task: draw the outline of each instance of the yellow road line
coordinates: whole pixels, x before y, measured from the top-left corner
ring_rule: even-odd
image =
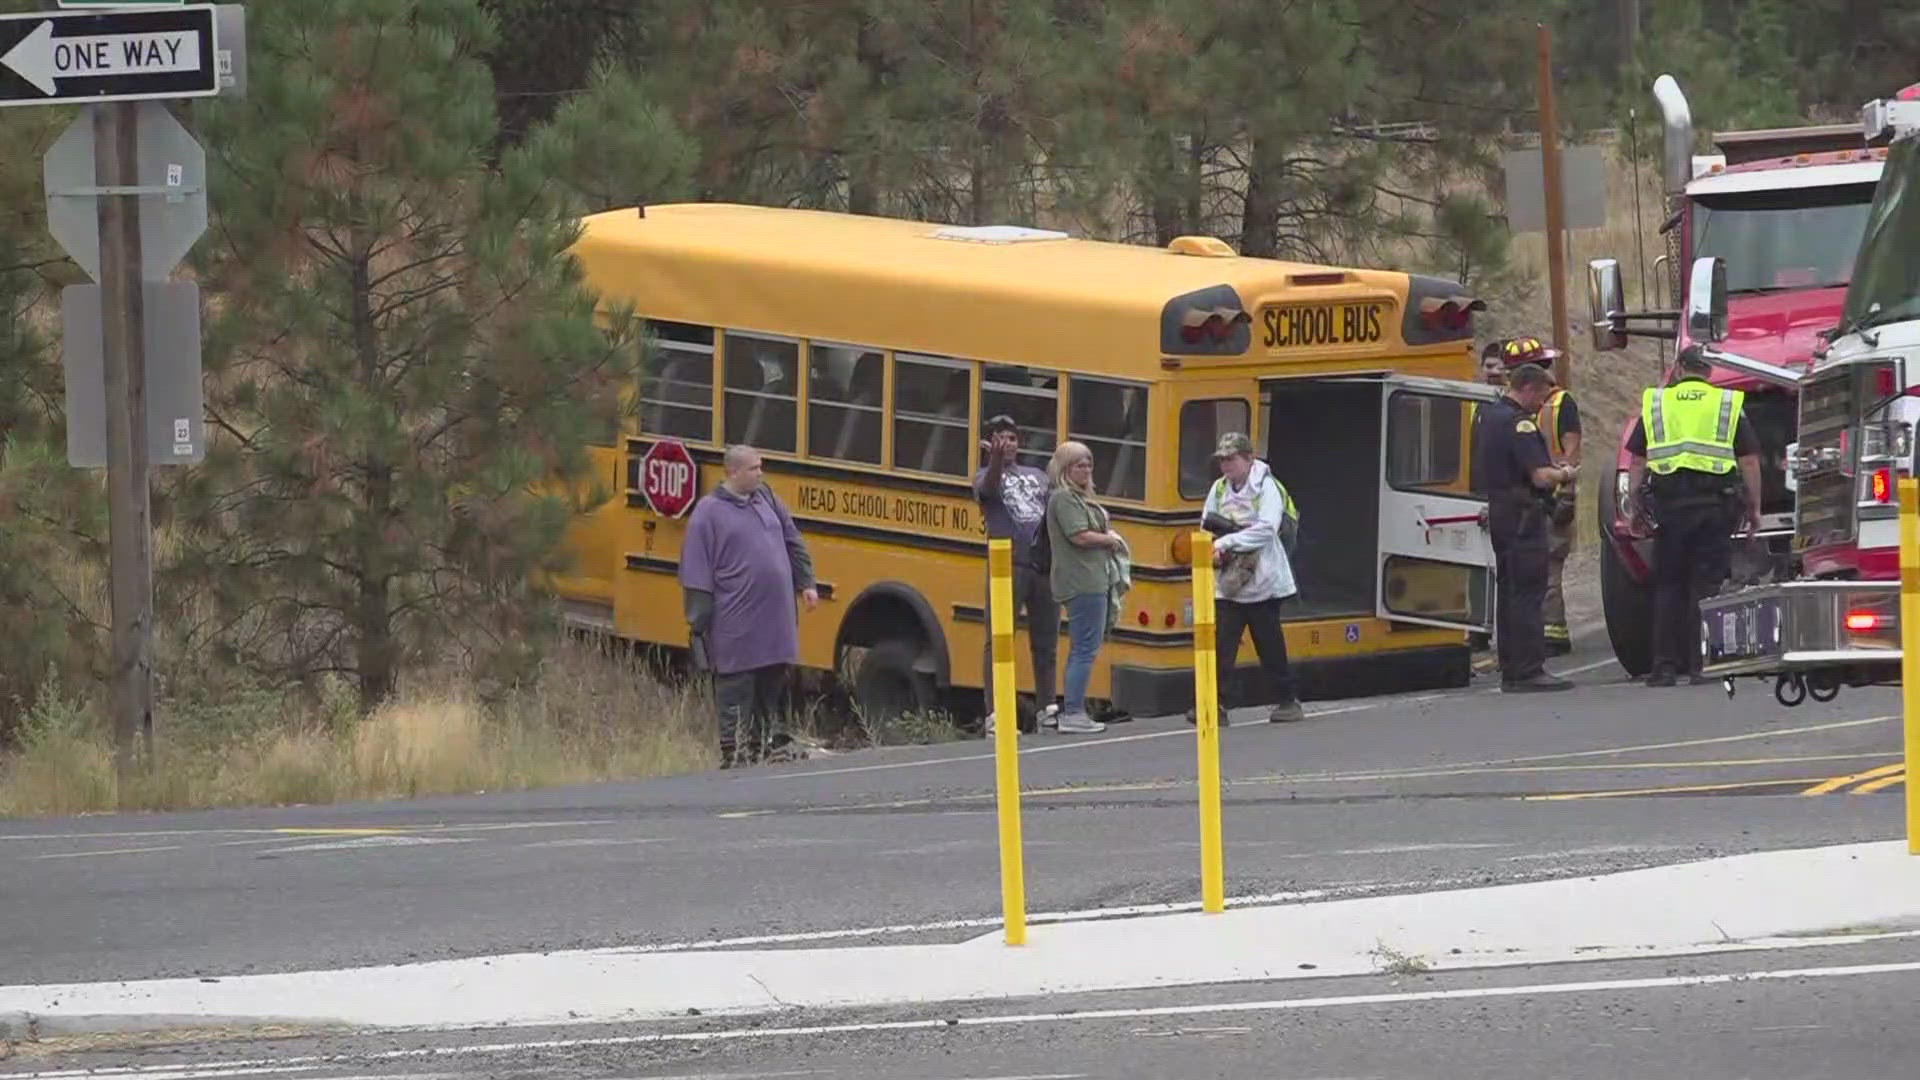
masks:
[[[1521,801],[1570,801],[1620,797],[1711,792],[1807,783],[1807,779],[1777,779],[1703,785],[1691,785],[1624,790],[1562,793],[1519,797]]]
[[[278,834],[329,836],[359,836],[392,835],[407,831],[402,829],[378,827],[350,828],[343,827],[285,827],[270,830]]]
[[[1859,781],[1870,780],[1904,770],[1904,762],[1897,762],[1851,775],[1831,778],[1815,785],[1802,792],[1802,796],[1815,796],[1831,793]]]
[[[1907,780],[1904,772],[1877,779],[1861,785],[1853,789],[1853,794],[1864,794],[1876,792],[1897,784],[1902,784]]]
[[[1225,781],[1228,788],[1289,784],[1321,784],[1513,774],[1562,773],[1757,767],[1884,757],[1884,751],[1852,754],[1814,755],[1698,761],[1618,762],[1589,764],[1539,765],[1483,768],[1441,768],[1424,772],[1335,774],[1298,777],[1270,775]],[[1192,780],[1165,780],[1031,788],[1023,789],[1022,798],[1157,792],[1192,788]],[[829,814],[855,811],[905,809],[955,803],[980,802],[992,799],[992,793],[974,792],[938,797],[838,805],[807,806],[784,812],[804,814]],[[1746,782],[1740,786],[1814,783],[1807,779],[1781,779]],[[721,813],[718,817],[735,818],[784,813],[764,810]]]
[[[57,853],[51,853],[33,856],[34,859],[61,859],[132,854],[173,850],[180,850],[180,845],[128,848]]]

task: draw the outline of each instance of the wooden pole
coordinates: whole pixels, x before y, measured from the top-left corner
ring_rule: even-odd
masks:
[[[106,193],[98,198],[109,509],[111,630],[110,700],[119,796],[124,806],[136,761],[136,739],[144,739],[147,758],[151,758],[153,710],[152,649],[153,608],[149,470],[144,377],[143,294],[139,196]],[[91,105],[95,133],[96,181],[101,188],[129,188],[138,185],[138,101]]]
[[[1553,91],[1551,32],[1543,22],[1538,25],[1539,113],[1542,163],[1554,345],[1563,355],[1556,365],[1555,378],[1561,387],[1571,389],[1571,367],[1566,290],[1566,259],[1564,229],[1564,190],[1557,137],[1557,123]]]

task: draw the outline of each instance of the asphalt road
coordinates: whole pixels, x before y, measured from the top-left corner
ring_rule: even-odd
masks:
[[[192,1039],[174,1044],[108,1039],[80,1052],[51,1057],[35,1046],[0,1064],[0,1077],[36,1069],[133,1080],[442,1080],[454,1077],[687,1080],[1157,1080],[1180,1078],[1499,1080],[1665,1078],[1676,1080],[1882,1080],[1912,1076],[1920,1042],[1911,1004],[1920,987],[1920,939],[1896,937],[1847,947],[1815,947],[1703,957],[1128,992],[1022,1002],[732,1021],[697,1019],[657,1025],[367,1036],[352,1034],[231,1042]]]
[[[783,767],[647,782],[382,804],[0,823],[0,951],[8,984],[293,970],[516,952],[811,935],[836,942],[960,939],[998,924],[999,893],[990,747],[981,742],[870,752]],[[1282,901],[1527,880],[1765,849],[1901,836],[1897,699],[1888,691],[1847,691],[1833,704],[1784,709],[1751,688],[1731,703],[1716,686],[1652,690],[1628,683],[1591,642],[1559,667],[1584,670],[1581,689],[1562,695],[1510,697],[1480,687],[1446,694],[1317,704],[1303,724],[1238,726],[1223,733],[1229,895]],[[1022,740],[1029,909],[1043,913],[1197,901],[1198,855],[1192,729],[1176,719],[1117,724],[1101,736],[1032,736]],[[1826,795],[1802,795],[1830,778],[1858,776]]]

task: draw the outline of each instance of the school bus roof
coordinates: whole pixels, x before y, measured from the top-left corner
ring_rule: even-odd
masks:
[[[593,285],[613,304],[630,303],[646,317],[1010,363],[1089,368],[1137,378],[1158,377],[1162,310],[1175,297],[1222,284],[1234,287],[1250,315],[1285,294],[1318,302],[1378,298],[1398,306],[1406,294],[1406,274],[1355,270],[1245,257],[1189,255],[1158,248],[1066,238],[990,242],[975,238],[943,238],[941,225],[819,211],[706,203],[627,208],[588,216],[575,249]],[[1339,280],[1300,291],[1293,275],[1337,273]]]

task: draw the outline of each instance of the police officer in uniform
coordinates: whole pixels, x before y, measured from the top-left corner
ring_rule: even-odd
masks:
[[[1549,517],[1549,574],[1543,612],[1548,653],[1556,657],[1571,652],[1570,630],[1567,623],[1563,586],[1564,568],[1573,548],[1577,510],[1577,482],[1558,485]],[[1534,420],[1547,444],[1551,461],[1572,465],[1577,473],[1581,460],[1581,421],[1577,402],[1557,382]],[[1553,375],[1553,363],[1563,355],[1560,350],[1544,345],[1537,337],[1518,337],[1502,342],[1503,360],[1508,367],[1530,362],[1546,369]]]
[[[1553,488],[1574,478],[1571,467],[1553,464],[1534,417],[1553,389],[1551,377],[1539,365],[1525,364],[1509,369],[1505,395],[1481,411],[1480,433],[1473,466],[1489,499],[1489,525],[1496,558],[1497,592],[1497,627],[1495,636],[1504,693],[1569,690],[1573,684],[1544,671],[1546,648],[1542,613],[1548,575],[1548,519]]]
[[[1506,339],[1495,339],[1482,348],[1479,372],[1482,380],[1489,385],[1505,388],[1507,379],[1507,365],[1504,360]],[[1477,675],[1493,670],[1496,665],[1494,656],[1491,652],[1491,635],[1477,631],[1469,634],[1470,649],[1474,653],[1473,668]],[[1484,417],[1480,404],[1470,404],[1470,460],[1477,461],[1481,427]],[[1478,469],[1474,469],[1470,478],[1470,489],[1477,495],[1486,495],[1484,480]]]
[[[1761,486],[1758,439],[1743,416],[1744,393],[1708,384],[1711,366],[1697,346],[1690,346],[1677,357],[1674,381],[1666,387],[1645,389],[1641,417],[1629,435],[1629,490],[1637,504],[1633,509],[1636,518],[1650,518],[1655,526],[1653,580],[1654,590],[1653,667],[1645,682],[1650,687],[1673,686],[1684,673],[1694,685],[1708,681],[1699,674],[1699,600],[1716,589],[1730,571],[1732,529],[1742,520],[1749,534],[1759,527]]]

